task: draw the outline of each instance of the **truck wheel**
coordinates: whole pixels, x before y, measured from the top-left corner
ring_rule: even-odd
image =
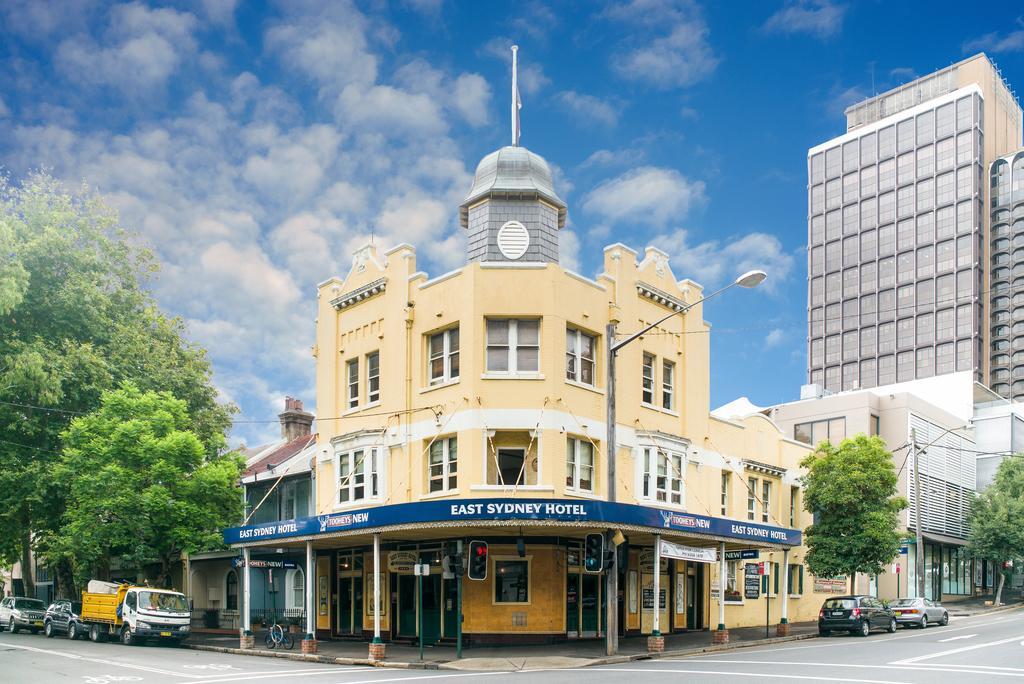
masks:
[[[122,630],[120,635],[121,643],[125,645],[135,645],[136,641],[134,636],[131,631],[130,627],[126,625]]]
[[[90,640],[96,643],[101,643],[106,641],[106,626],[102,627],[97,624],[90,625],[89,636]]]

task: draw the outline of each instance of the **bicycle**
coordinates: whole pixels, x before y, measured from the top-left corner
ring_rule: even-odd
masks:
[[[265,638],[265,644],[268,649],[273,649],[279,645],[291,651],[294,645],[294,641],[290,635],[279,623],[275,622],[269,629]]]

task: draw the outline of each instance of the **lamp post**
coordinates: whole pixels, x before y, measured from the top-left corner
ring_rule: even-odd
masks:
[[[607,346],[607,393],[606,398],[608,498],[609,503],[616,501],[616,411],[615,396],[616,378],[615,367],[617,354],[619,350],[676,315],[684,315],[695,306],[708,300],[735,286],[754,288],[767,278],[765,271],[753,270],[743,274],[731,283],[720,289],[672,312],[655,322],[619,341],[615,341],[615,323],[609,323],[606,330]],[[618,553],[611,553],[611,566],[606,573],[606,652],[609,656],[617,653],[618,645]]]

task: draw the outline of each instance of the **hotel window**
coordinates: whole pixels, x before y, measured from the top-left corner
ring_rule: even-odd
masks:
[[[642,402],[646,404],[653,405],[654,387],[654,370],[655,358],[652,354],[643,353],[642,380]]]
[[[662,407],[666,409],[671,410],[675,408],[674,396],[675,364],[666,360],[662,360]]]
[[[499,560],[495,559],[494,568],[495,603],[517,603],[522,604],[529,603],[529,560]]]
[[[748,477],[747,519],[753,521],[756,515],[756,495],[758,484],[758,478]]]
[[[346,366],[347,370],[348,396],[348,407],[353,408],[357,407],[359,402],[359,386],[358,359],[353,359],[348,361]]]
[[[499,373],[535,373],[539,371],[539,320],[488,319],[486,324],[487,334],[486,362],[488,372]]]
[[[379,497],[380,458],[378,449],[374,447],[366,447],[338,453],[338,480],[339,500],[341,504],[363,501]]]
[[[726,471],[721,472],[721,483],[720,506],[721,516],[728,516],[729,492],[731,472]]]
[[[769,522],[770,514],[771,490],[771,482],[767,480],[762,480],[762,522]]]
[[[567,440],[566,463],[566,489],[593,493],[594,488],[594,451],[593,444],[588,440],[568,436]]]
[[[460,344],[459,329],[458,326],[430,335],[428,344],[429,362],[429,385],[435,385],[459,379]]]
[[[797,522],[798,500],[799,488],[795,486],[790,486],[790,501],[789,522],[790,528],[797,528]]]
[[[727,571],[726,586],[724,602],[729,603],[742,603],[743,599],[738,579],[740,561],[727,561]]]
[[[595,382],[595,356],[596,338],[577,329],[567,328],[566,362],[566,376],[567,380],[593,386]]]
[[[372,404],[380,401],[380,373],[379,352],[373,352],[367,356],[366,364],[367,370],[367,402]]]
[[[448,491],[457,489],[457,439],[452,437],[435,440],[430,446],[429,461],[429,492]]]
[[[799,564],[790,564],[788,568],[788,585],[787,590],[790,595],[801,595],[803,592],[803,574],[804,566]]]
[[[682,481],[684,462],[682,454],[678,452],[669,451],[653,446],[643,446],[642,451],[642,494],[644,498],[677,505],[682,505]]]
[[[230,570],[226,577],[226,602],[225,609],[231,611],[238,611],[238,578],[237,574],[234,570]]]

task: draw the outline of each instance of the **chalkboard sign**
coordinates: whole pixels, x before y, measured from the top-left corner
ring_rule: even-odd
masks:
[[[644,588],[642,591],[642,608],[646,611],[653,611],[654,607],[654,592],[653,588]],[[666,606],[666,593],[665,589],[660,589],[659,594],[659,609],[663,611]]]
[[[761,577],[758,573],[758,564],[746,564],[744,574],[744,599],[759,599],[761,586]]]

